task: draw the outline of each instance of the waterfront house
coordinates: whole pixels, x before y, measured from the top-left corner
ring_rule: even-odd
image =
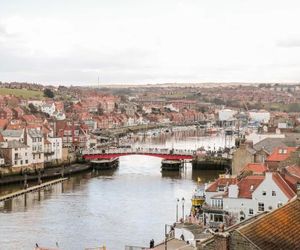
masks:
[[[5,164],[12,167],[17,168],[20,170],[28,167],[31,165],[32,161],[31,151],[29,147],[23,143],[17,140],[13,140],[9,141],[5,141],[0,143],[0,152],[5,161]]]
[[[206,197],[205,201],[207,205],[204,208],[204,215],[206,223],[212,227],[216,227],[221,223],[227,224],[226,218],[232,218],[232,223],[244,220],[257,214],[266,211],[270,211],[281,206],[291,200],[296,195],[294,191],[278,172],[266,172],[265,175],[252,175],[244,177],[238,181],[237,179],[227,178],[220,178],[210,185],[206,190]]]
[[[281,249],[291,249],[289,250],[299,249],[300,243],[299,230],[300,232],[300,192],[298,188],[297,196],[285,205],[271,212],[266,212],[252,217],[226,229],[220,228],[219,232],[213,233],[211,237],[201,242],[199,249],[204,250],[224,249],[229,250],[247,250],[262,249],[266,250]]]
[[[226,212],[223,208],[223,196],[228,192],[228,188],[230,184],[237,183],[237,180],[238,181],[236,177],[228,176],[230,175],[226,175],[218,178],[218,179],[211,183],[209,183],[205,189],[205,203],[203,206],[203,218],[204,224],[208,225],[211,227],[216,227],[221,223],[225,223]]]
[[[34,129],[26,129],[24,135],[25,142],[27,146],[29,146],[31,151],[32,157],[32,166],[37,169],[38,168],[44,168],[44,137],[42,133],[41,129],[37,128],[32,128]]]
[[[24,142],[24,129],[15,130],[11,130],[7,129],[1,132],[1,133],[3,137],[4,141],[11,141],[16,140],[20,142]]]
[[[44,138],[44,154],[45,162],[50,163],[56,164],[61,162],[62,160],[62,138],[56,137],[48,137]]]

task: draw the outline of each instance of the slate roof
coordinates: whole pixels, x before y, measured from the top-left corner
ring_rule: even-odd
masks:
[[[269,250],[281,249],[290,250],[300,249],[300,239],[299,235],[300,229],[300,202],[299,198],[288,203],[282,207],[275,210],[265,215],[260,217],[256,220],[239,228],[235,229],[247,240],[250,241],[254,244],[260,249]]]
[[[16,140],[11,140],[13,141],[2,142],[2,143],[1,147],[4,148],[28,148],[28,146]]]
[[[36,137],[40,138],[44,136],[43,135],[41,131],[42,130],[34,129],[28,129],[28,133],[30,136],[31,137],[35,137],[36,139]]]
[[[0,133],[4,136],[2,137],[21,137],[23,132],[23,130],[5,130]]]
[[[271,154],[277,146],[278,147],[282,147],[287,146],[285,142],[284,143],[284,138],[266,138],[261,141],[253,145],[253,148],[257,151],[264,149],[268,154]]]

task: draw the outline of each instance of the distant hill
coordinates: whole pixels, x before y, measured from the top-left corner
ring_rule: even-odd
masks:
[[[42,99],[43,97],[43,92],[41,91],[32,90],[22,89],[18,89],[4,88],[0,87],[0,95],[13,95],[17,97],[22,97],[26,99],[36,99],[34,98]]]

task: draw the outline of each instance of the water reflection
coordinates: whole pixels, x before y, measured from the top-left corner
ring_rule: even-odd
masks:
[[[0,249],[33,249],[35,242],[42,246],[54,247],[57,241],[62,249],[83,249],[87,247],[95,247],[105,243],[110,250],[124,249],[125,244],[148,246],[149,240],[153,238],[157,242],[163,239],[164,231],[164,223],[172,224],[176,217],[176,199],[182,197],[186,198],[186,214],[190,205],[190,201],[198,176],[204,183],[217,177],[218,173],[213,171],[193,171],[189,163],[184,171],[178,172],[161,172],[161,158],[142,156],[127,156],[120,158],[120,167],[115,170],[87,172],[75,175],[64,183],[55,185],[48,189],[38,192],[28,194],[6,202],[0,208]],[[0,187],[0,192],[9,192],[9,187]],[[12,186],[11,191],[18,187]]]

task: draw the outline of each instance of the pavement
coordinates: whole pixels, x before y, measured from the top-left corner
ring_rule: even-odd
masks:
[[[187,245],[187,243],[183,241],[175,239],[174,239],[167,241],[167,249],[170,250],[195,250],[197,249],[189,245]],[[165,246],[164,243],[163,243],[152,249],[157,250],[165,250]]]

